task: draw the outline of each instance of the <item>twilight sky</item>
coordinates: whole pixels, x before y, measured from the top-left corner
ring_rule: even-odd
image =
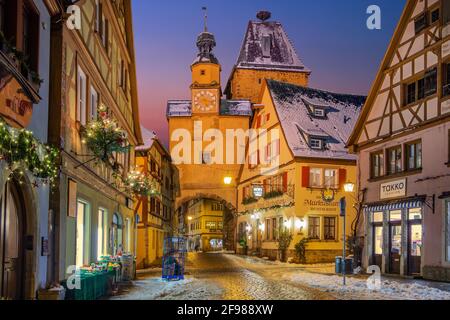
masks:
[[[201,8],[207,5],[209,19],[208,25],[209,31],[215,34],[217,45],[215,53],[222,66],[222,86],[225,86],[233,66],[237,58],[249,20],[256,20],[255,14],[260,10],[272,11],[272,20],[281,22],[304,64],[312,70],[310,82],[311,87],[337,92],[367,95],[405,4],[407,0],[211,0],[132,0],[140,111],[141,122],[147,128],[155,131],[164,143],[168,144],[168,133],[165,113],[167,99],[190,99],[190,65],[196,56],[196,38],[203,28],[203,14]],[[380,6],[382,17],[382,30],[368,30],[366,26],[367,15],[366,8],[373,4]]]

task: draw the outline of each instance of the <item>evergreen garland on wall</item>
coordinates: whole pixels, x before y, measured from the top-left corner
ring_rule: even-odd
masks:
[[[28,130],[12,128],[0,118],[0,161],[4,161],[7,163],[8,177],[8,181],[13,177],[18,179],[20,183],[23,183],[23,179],[26,170],[37,179],[32,185],[38,187],[40,182],[43,184],[49,184],[53,186],[59,174],[59,168],[58,164],[59,150],[48,145],[43,144],[34,137],[32,132]]]

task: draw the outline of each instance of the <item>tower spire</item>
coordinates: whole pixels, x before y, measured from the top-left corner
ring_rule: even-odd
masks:
[[[204,12],[204,32],[208,32],[207,23],[208,16],[207,13],[207,7],[202,7],[202,9]]]

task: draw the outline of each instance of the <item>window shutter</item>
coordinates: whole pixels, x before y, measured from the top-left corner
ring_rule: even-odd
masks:
[[[261,127],[261,116],[258,116],[257,119],[256,123],[256,127],[257,129]]]
[[[308,167],[302,167],[302,187],[307,188],[310,186],[310,168]]]
[[[288,190],[288,172],[284,172],[283,175],[283,191],[285,194]]]
[[[269,112],[266,116],[266,122],[270,121],[270,114]]]
[[[242,199],[243,201],[246,197],[246,187],[243,187],[242,192]]]
[[[339,169],[339,188],[340,186],[341,190],[346,182],[347,178],[347,173],[346,169]]]
[[[263,182],[263,188],[265,193],[267,193],[267,179],[264,179]]]

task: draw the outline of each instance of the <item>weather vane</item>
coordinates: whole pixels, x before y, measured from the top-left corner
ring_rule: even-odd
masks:
[[[202,9],[204,12],[204,31],[207,32],[207,17],[208,19],[207,12],[207,7],[203,6],[205,7],[202,7]]]

